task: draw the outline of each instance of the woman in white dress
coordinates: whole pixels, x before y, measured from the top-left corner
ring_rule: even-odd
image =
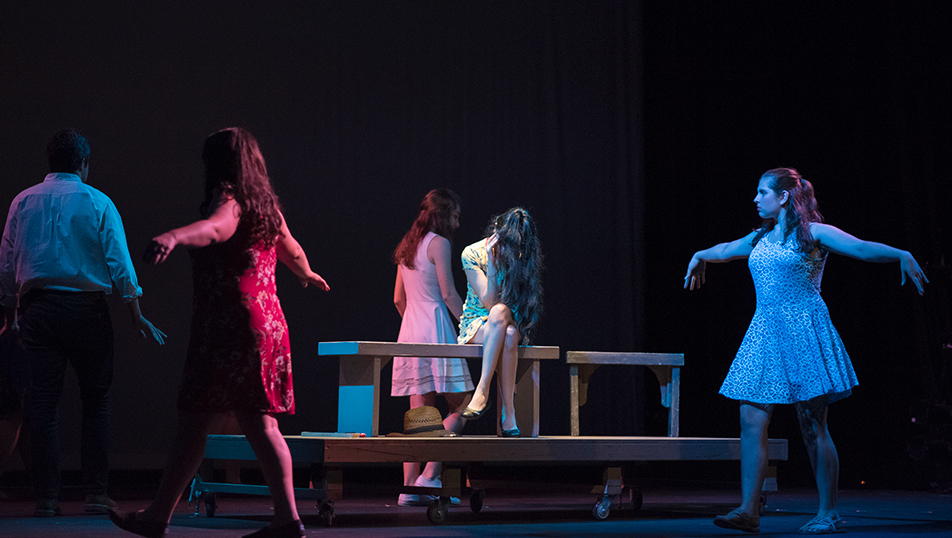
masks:
[[[457,336],[451,313],[457,320],[462,316],[463,302],[455,287],[452,271],[450,238],[459,225],[460,205],[459,196],[447,189],[434,189],[427,194],[421,204],[419,215],[396,249],[393,256],[397,271],[394,293],[394,303],[403,319],[397,342],[442,343],[455,343]],[[445,429],[459,434],[466,422],[459,414],[465,408],[474,387],[466,361],[459,358],[437,358],[393,357],[392,396],[410,396],[410,408],[435,405],[437,393],[445,397],[449,411],[443,422]],[[419,463],[404,463],[404,485],[422,487],[440,487],[441,462],[428,462],[421,472]],[[428,504],[434,497],[401,494],[398,503],[402,506]]]
[[[767,466],[767,428],[776,404],[794,404],[819,491],[818,515],[798,530],[804,534],[823,534],[837,532],[842,522],[836,510],[839,460],[827,426],[828,404],[848,396],[858,383],[849,358],[820,295],[820,284],[827,254],[831,252],[871,262],[899,262],[903,285],[909,276],[921,295],[927,280],[911,253],[879,243],[863,241],[821,221],[812,185],[791,168],[771,169],[761,177],[754,201],[764,224],[743,238],[696,252],[690,261],[683,287],[693,290],[705,282],[705,262],[723,262],[746,258],[756,287],[756,312],[719,393],[740,402],[742,504],[736,509],[713,520],[716,526],[748,532],[759,532],[759,497]]]

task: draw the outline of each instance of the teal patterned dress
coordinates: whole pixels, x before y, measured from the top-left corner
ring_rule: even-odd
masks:
[[[468,343],[475,335],[488,318],[489,313],[473,289],[471,285],[467,284],[467,292],[460,321],[459,332],[457,341],[461,344]],[[464,248],[461,257],[463,270],[477,270],[485,274],[487,270],[488,260],[486,249],[486,239],[482,239]],[[517,308],[512,305],[507,305],[512,309],[514,318],[518,323],[521,319]],[[501,286],[504,279],[504,276],[501,271],[496,274],[497,284]]]
[[[819,293],[827,253],[821,251],[811,255],[802,252],[795,235],[791,234],[783,242],[773,242],[765,235],[754,247],[747,260],[756,290],[757,304],[753,318],[720,391],[727,398],[764,404],[801,402],[820,396],[827,396],[830,402],[847,397],[858,382],[842,340],[833,326],[827,307]]]

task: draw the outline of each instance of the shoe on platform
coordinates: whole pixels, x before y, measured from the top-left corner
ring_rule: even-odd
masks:
[[[460,414],[461,417],[468,420],[475,420],[481,418],[491,406],[488,400],[486,404],[481,410],[475,410],[467,406],[465,408]]]
[[[36,502],[34,511],[33,513],[34,517],[39,517],[43,518],[56,517],[61,515],[59,504],[57,499],[51,499],[53,500],[38,501]]]
[[[503,423],[503,419],[500,422],[500,429],[501,431],[500,436],[504,438],[518,437],[521,436],[521,432],[518,426],[508,430],[504,428]]]
[[[105,494],[98,495],[94,494],[90,494],[85,497],[85,513],[105,514],[112,510],[116,510],[118,507],[117,503],[111,499]]]
[[[398,500],[398,506],[409,506],[413,507],[418,506],[429,506],[437,497],[430,495],[400,494]]]
[[[109,510],[109,517],[113,524],[125,531],[141,536],[149,538],[162,538],[166,536],[168,532],[168,525],[164,523],[143,520],[138,518],[142,511],[134,512],[118,512],[114,510]]]
[[[797,530],[798,534],[831,534],[840,532],[840,528],[843,522],[836,514],[823,517],[818,516],[814,518],[809,522]]]
[[[759,517],[753,517],[749,516],[744,512],[739,509],[735,509],[725,515],[716,517],[712,522],[718,527],[752,533],[759,533]]]
[[[300,520],[295,520],[276,527],[270,525],[250,534],[244,535],[244,538],[298,538],[307,534],[305,528]]]
[[[432,479],[428,479],[420,475],[413,484],[417,487],[442,488],[441,478],[439,477]],[[450,504],[456,506],[461,504],[459,497],[450,497]],[[420,495],[420,497],[429,497],[431,498],[430,502],[437,499],[437,496],[427,495]]]
[[[501,430],[501,437],[507,438],[516,437],[520,437],[521,433],[520,428],[516,427],[509,430],[504,430],[506,429]]]

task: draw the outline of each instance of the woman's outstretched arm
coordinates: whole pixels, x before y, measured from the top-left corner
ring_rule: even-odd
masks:
[[[905,284],[908,275],[921,296],[924,291],[924,285],[928,280],[912,255],[907,251],[902,250],[880,243],[862,240],[855,237],[834,226],[820,223],[811,223],[811,233],[823,249],[835,253],[870,262],[899,262],[901,271],[901,285]]]
[[[144,256],[145,263],[160,263],[164,261],[176,246],[182,246],[198,248],[226,241],[234,234],[237,228],[241,212],[239,204],[231,197],[223,197],[219,195],[213,203],[214,210],[210,216],[182,227],[171,230],[153,238],[148,247]]]
[[[307,287],[308,284],[313,284],[323,291],[329,291],[329,286],[321,276],[311,270],[307,257],[303,249],[291,234],[282,213],[281,216],[281,228],[276,247],[278,259],[283,263],[297,275],[303,287]]]
[[[729,242],[721,243],[707,249],[696,252],[689,263],[687,273],[684,279],[684,288],[692,290],[700,288],[705,282],[705,270],[707,262],[720,263],[748,257],[752,249],[751,242],[756,235],[755,231],[742,238]]]

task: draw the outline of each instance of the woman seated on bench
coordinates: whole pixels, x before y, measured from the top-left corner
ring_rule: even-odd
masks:
[[[489,386],[495,371],[499,371],[499,390],[502,402],[502,437],[515,437],[521,435],[515,418],[514,397],[518,345],[521,341],[526,344],[537,325],[542,309],[542,289],[540,275],[542,264],[542,254],[534,222],[526,210],[516,207],[492,219],[487,229],[485,238],[466,247],[461,256],[468,283],[467,294],[460,323],[458,343],[483,344],[483,358],[480,378],[470,403],[460,415],[469,420],[481,417],[490,406],[488,398]]]

